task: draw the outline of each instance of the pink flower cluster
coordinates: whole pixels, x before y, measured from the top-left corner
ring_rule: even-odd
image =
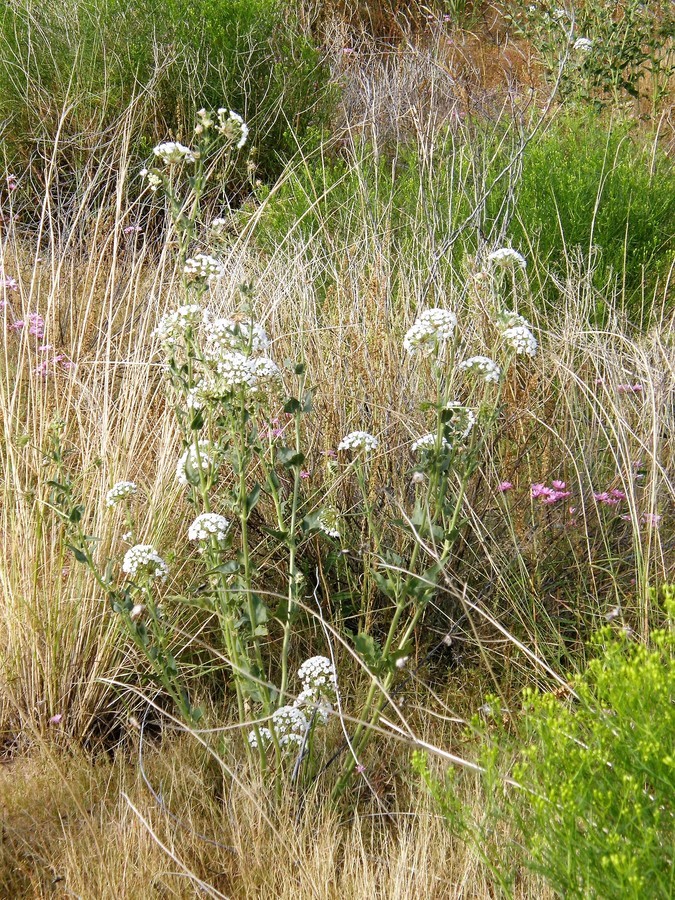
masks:
[[[4,288],[6,290],[18,290],[18,283],[14,277],[6,275],[0,269],[0,290]]]
[[[619,489],[612,489],[608,491],[598,492],[593,492],[594,499],[599,503],[610,506],[616,506],[621,501],[626,499],[626,495],[625,492]]]
[[[47,357],[35,367],[35,373],[43,378],[55,373],[59,367],[66,371],[72,369],[74,364],[65,354],[55,353],[50,357]],[[46,345],[40,350],[52,350],[51,345]]]
[[[628,384],[621,384],[617,385],[617,391],[621,394],[634,393],[632,394],[642,393],[643,389],[642,385],[638,383],[632,385],[627,383]]]
[[[43,317],[37,313],[29,313],[25,320],[16,320],[8,326],[11,331],[20,331],[27,327],[29,334],[41,339],[44,337],[45,325]]]
[[[568,498],[572,495],[566,488],[566,483],[558,480],[553,480],[550,487],[542,483],[533,483],[531,486],[531,495],[533,499],[539,499],[542,504],[551,505]]]

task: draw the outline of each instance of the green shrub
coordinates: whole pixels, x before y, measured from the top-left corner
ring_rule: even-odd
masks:
[[[483,724],[483,759],[488,776],[486,795],[488,818],[478,822],[456,804],[452,787],[433,780],[421,759],[416,764],[444,809],[452,825],[471,841],[482,841],[483,853],[491,852],[495,870],[504,868],[497,861],[504,848],[495,837],[495,823],[508,824],[515,845],[523,847],[523,861],[564,897],[641,898],[672,897],[675,890],[675,655],[675,590],[671,585],[664,590],[670,621],[666,629],[653,632],[648,647],[635,642],[628,631],[607,626],[597,634],[592,644],[597,654],[582,675],[572,681],[577,696],[567,701],[552,694],[526,693],[524,708],[512,731],[498,701],[491,701],[489,725]],[[495,773],[512,756],[518,761],[510,770],[520,789],[499,781]],[[502,869],[501,883],[508,884],[508,877]]]
[[[588,266],[595,266],[594,281],[598,288],[614,276],[622,290],[627,311],[637,319],[642,287],[653,288],[658,278],[666,277],[675,249],[675,173],[666,154],[626,125],[607,126],[597,117],[589,114],[563,118],[552,124],[540,139],[529,146],[524,156],[522,178],[511,232],[515,245],[534,246],[539,262],[559,275],[565,277],[578,249]]]

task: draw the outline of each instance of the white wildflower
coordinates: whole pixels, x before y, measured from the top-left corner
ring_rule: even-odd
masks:
[[[164,346],[169,349],[174,347],[180,339],[183,339],[188,331],[197,327],[202,319],[202,308],[196,304],[181,305],[174,311],[163,316],[159,323],[152,333],[154,337],[158,337]]]
[[[249,133],[249,128],[240,115],[233,111],[220,108],[217,112],[218,120],[217,131],[232,143],[235,143],[237,149],[241,149],[245,144]]]
[[[107,492],[106,499],[106,506],[112,508],[122,501],[137,493],[137,487],[135,483],[131,481],[119,481]]]
[[[132,577],[143,574],[164,580],[168,574],[168,567],[166,563],[158,554],[152,545],[138,544],[128,550],[124,557],[122,568],[124,572]]]
[[[153,192],[156,192],[163,182],[162,176],[155,171],[145,168],[140,171],[140,176],[147,179],[149,189]]]
[[[593,46],[593,42],[591,39],[584,37],[579,37],[575,42],[573,46],[574,50],[586,53],[591,51]]]
[[[500,368],[494,361],[487,357],[483,356],[475,356],[461,362],[459,366],[459,370],[464,370],[472,373],[476,373],[487,382],[491,382],[498,383],[501,372]]]
[[[237,321],[227,318],[219,318],[209,322],[206,326],[206,340],[207,354],[213,359],[219,358],[222,354],[235,350],[248,356],[265,352],[269,347],[269,340],[263,328],[259,325],[246,320],[242,321]]]
[[[339,528],[339,521],[337,511],[332,508],[324,508],[319,514],[316,521],[319,528],[322,532],[331,537],[339,539],[341,536]]]
[[[214,121],[211,113],[204,108],[202,108],[197,113],[197,123],[195,127],[195,133],[199,135],[211,129],[214,125]]]
[[[362,450],[367,454],[374,450],[379,446],[379,442],[375,437],[368,433],[363,431],[354,431],[345,436],[338,445],[338,451],[357,450]]]
[[[215,217],[211,222],[209,227],[212,232],[216,234],[220,234],[224,230],[228,223],[228,219],[221,217]]]
[[[308,718],[314,718],[319,724],[323,725],[327,724],[329,716],[333,709],[333,704],[328,700],[321,697],[314,689],[304,689],[298,696],[293,705],[299,709],[306,709]]]
[[[121,537],[121,540],[126,543],[130,543],[132,542],[134,537],[132,531],[128,531],[124,533],[123,533]]]
[[[218,386],[222,388],[223,393],[240,389],[254,390],[257,386],[257,382],[253,360],[242,353],[233,351],[223,355],[217,363],[216,368],[219,377]]]
[[[304,661],[298,671],[298,675],[303,685],[303,689],[308,690],[313,690],[334,695],[337,682],[337,678],[335,668],[331,660],[323,656],[314,656]]]
[[[217,470],[217,464],[214,451],[210,442],[206,440],[199,440],[197,449],[194,444],[187,448],[178,461],[176,468],[176,477],[180,485],[186,486],[199,481],[199,469],[203,472],[206,477],[212,476]]]
[[[422,355],[429,355],[435,350],[439,349],[444,343],[452,338],[457,322],[456,316],[451,311],[440,309],[429,309],[420,315],[404,337],[403,347],[410,354],[418,352]]]
[[[299,745],[302,741],[307,730],[308,724],[306,717],[301,710],[294,706],[287,705],[281,707],[274,712],[272,716],[272,727],[278,738],[281,747]]]
[[[271,744],[273,739],[270,729],[266,727],[259,727],[257,735],[255,730],[251,730],[248,735],[248,743],[252,749],[258,749],[258,735],[260,736],[260,740],[266,745]]]
[[[505,310],[500,315],[497,322],[497,326],[501,331],[503,337],[519,355],[525,354],[531,357],[536,355],[538,344],[532,332],[530,323],[523,317],[509,310]]]
[[[256,381],[256,387],[258,391],[268,390],[273,392],[281,386],[281,371],[274,361],[266,357],[261,357],[251,360],[251,368]]]
[[[194,281],[201,281],[209,284],[222,278],[225,274],[225,268],[223,264],[212,256],[208,254],[198,253],[192,258],[187,259],[184,269],[184,274]]]
[[[414,441],[411,448],[413,452],[422,451],[432,451],[436,449],[437,443],[437,435],[434,433],[428,433]],[[441,440],[441,447],[443,451],[449,450],[451,446],[449,442],[443,437]]]
[[[166,142],[158,145],[153,149],[154,155],[165,165],[170,165],[182,162],[193,163],[197,160],[193,151],[189,148],[177,142]]]
[[[463,405],[458,401],[448,401],[445,406],[445,411],[452,411],[452,415],[450,419],[446,424],[446,428],[450,428],[453,435],[462,440],[466,438],[470,433],[476,422],[476,415],[473,410]]]
[[[487,261],[501,268],[513,268],[516,266],[520,267],[523,271],[526,269],[526,260],[520,253],[513,249],[505,247],[506,248],[500,248],[488,254]]]
[[[224,543],[230,523],[226,518],[221,515],[212,513],[203,513],[196,518],[190,526],[188,530],[188,536],[189,540],[194,542],[207,541],[213,536],[217,539],[218,543]]]

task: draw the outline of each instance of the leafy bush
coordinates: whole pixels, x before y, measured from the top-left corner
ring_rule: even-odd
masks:
[[[670,619],[667,628],[653,632],[648,647],[634,642],[629,629],[603,628],[592,641],[597,654],[580,677],[573,680],[573,698],[565,701],[554,694],[526,692],[523,712],[512,734],[504,723],[508,718],[496,699],[485,709],[491,723],[482,723],[484,765],[488,775],[489,816],[479,824],[454,801],[453,788],[432,779],[423,759],[416,759],[416,766],[447,813],[450,824],[471,841],[483,841],[483,852],[503,852],[492,826],[498,821],[510,823],[524,851],[524,864],[541,874],[561,896],[617,898],[672,897],[674,888],[673,849],[675,845],[675,759],[673,737],[675,730],[675,589],[671,586],[664,589]],[[511,771],[518,788],[498,778],[499,765],[513,754],[518,761]],[[507,885],[508,877],[503,871],[499,879]]]
[[[530,145],[525,154],[516,210],[511,230],[515,244],[535,247],[539,261],[564,277],[577,248],[589,267],[595,266],[594,281],[599,288],[612,274],[624,288],[627,308],[636,317],[638,296],[644,282],[652,288],[658,278],[667,274],[675,247],[675,174],[665,153],[624,124],[608,127],[594,115],[574,115],[560,120],[549,128],[541,139]]]

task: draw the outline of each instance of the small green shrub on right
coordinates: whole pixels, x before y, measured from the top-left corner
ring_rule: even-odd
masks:
[[[523,712],[511,719],[496,700],[490,702],[487,717],[480,725],[485,798],[491,824],[477,823],[471,813],[456,809],[454,779],[444,784],[434,779],[419,758],[415,765],[457,834],[486,853],[485,834],[492,835],[491,865],[501,873],[500,882],[508,886],[512,875],[502,861],[522,856],[525,866],[540,874],[560,896],[617,900],[673,897],[675,886],[675,587],[664,587],[668,626],[653,632],[648,646],[636,643],[629,630],[607,625],[591,642],[597,654],[581,676],[572,682],[576,697],[569,699],[527,690]],[[507,855],[495,835],[508,833],[515,844]],[[504,776],[512,778],[521,788],[508,784]]]

